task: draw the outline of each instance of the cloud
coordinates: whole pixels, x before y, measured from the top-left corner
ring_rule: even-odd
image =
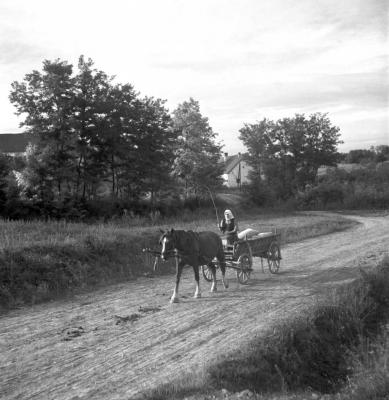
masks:
[[[386,40],[388,36],[389,3],[385,0],[370,0],[367,2],[364,0],[356,0],[351,3],[332,0],[332,1],[323,3],[328,10],[337,10],[336,16],[334,23],[337,32],[341,32],[350,35],[363,35],[370,32],[378,35],[382,40]]]
[[[42,61],[45,53],[44,49],[26,38],[22,28],[17,24],[12,24],[9,14],[14,14],[9,10],[5,11],[5,5],[0,10],[0,30],[0,68],[3,70],[17,68],[21,65],[30,65],[38,61]]]
[[[388,106],[388,0],[275,0],[269,1],[247,0],[176,0],[156,1],[117,0],[111,8],[104,0],[70,0],[60,6],[51,0],[35,0],[31,5],[24,0],[2,0],[0,6],[0,75],[4,77],[0,84],[0,104],[7,102],[10,83],[14,80],[21,80],[25,74],[41,66],[44,59],[61,58],[75,64],[80,53],[94,59],[96,67],[116,76],[118,82],[131,82],[141,93],[168,99],[170,110],[191,96],[199,100],[203,114],[209,118],[212,125],[228,143],[236,143],[237,132],[245,122],[252,122],[263,117],[277,118],[298,112],[331,111],[346,134],[352,130],[354,136],[362,124],[352,124],[360,114],[371,125],[375,123],[369,116]],[[11,126],[12,117],[3,117],[2,126]],[[377,134],[385,129],[385,124],[376,123]]]
[[[272,108],[280,110],[293,108],[302,112],[313,109],[323,112],[329,108],[338,105],[345,105],[352,108],[366,109],[385,108],[389,107],[388,98],[389,88],[387,70],[375,73],[339,74],[318,74],[296,77],[294,81],[284,81],[281,75],[279,81],[275,80],[268,83],[263,82],[257,83],[247,83],[243,84],[238,82],[228,84],[224,88],[220,86],[202,90],[200,96],[206,99],[215,98],[217,91],[224,90],[224,98],[218,98],[219,109],[218,113],[228,112],[243,113],[248,110],[257,110],[263,108]]]
[[[317,46],[314,53],[311,49],[305,48],[290,49],[286,48],[281,51],[274,52],[268,49],[255,51],[251,49],[247,50],[242,49],[233,53],[217,55],[217,54],[207,56],[202,59],[198,59],[194,57],[164,59],[162,58],[154,62],[154,68],[178,71],[182,70],[205,74],[219,74],[226,71],[236,70],[238,68],[243,68],[247,70],[255,68],[270,69],[276,66],[277,70],[281,66],[291,62],[296,63],[301,63],[315,57],[317,52],[324,52],[330,50],[331,46],[324,44]]]
[[[316,106],[321,109],[334,104],[345,104],[370,109],[388,106],[388,92],[389,88],[387,76],[387,70],[375,73],[365,73],[345,74],[325,75],[321,74],[308,76],[308,81],[294,84],[285,84],[283,83],[272,85],[269,91],[271,94],[266,101],[268,106],[287,107],[293,106],[303,108],[308,105],[309,107]]]
[[[42,61],[45,53],[42,49],[38,47],[22,41],[16,40],[11,41],[6,41],[0,42],[0,63],[3,67],[10,66],[19,65],[22,63],[26,65],[30,64],[31,62]]]

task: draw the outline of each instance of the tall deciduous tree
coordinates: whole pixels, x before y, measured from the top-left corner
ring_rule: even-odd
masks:
[[[339,128],[332,125],[327,114],[316,113],[307,118],[302,114],[297,114],[292,118],[284,118],[275,122],[264,120],[256,124],[246,125],[240,130],[240,138],[247,148],[250,156],[251,164],[255,167],[261,164],[267,186],[272,187],[277,196],[285,198],[290,196],[297,190],[305,187],[305,185],[314,183],[319,165],[333,165],[338,159],[337,146],[340,142]]]
[[[135,109],[136,113],[139,117],[134,120],[132,126],[133,144],[135,151],[130,155],[125,158],[127,165],[132,162],[137,168],[125,168],[125,174],[129,186],[133,182],[138,184],[138,193],[149,193],[153,205],[159,192],[170,185],[172,168],[177,137],[176,132],[171,129],[171,118],[162,100],[153,98],[145,97],[136,103]],[[132,189],[132,194],[136,191]]]
[[[74,109],[74,98],[72,68],[67,62],[58,60],[52,62],[45,60],[43,64],[43,72],[35,71],[27,75],[22,83],[16,82],[12,83],[12,89],[9,100],[16,105],[17,114],[27,115],[21,126],[26,126],[28,133],[35,137],[36,145],[36,154],[47,167],[47,175],[46,179],[54,182],[52,188],[56,195],[60,197],[66,192],[70,191],[76,165],[75,157],[76,134],[72,124]]]
[[[78,65],[78,75],[72,76],[72,66],[63,61],[44,61],[42,72],[34,71],[26,76],[21,83],[17,82],[12,83],[11,101],[16,105],[18,113],[27,116],[21,126],[26,126],[28,132],[36,138],[34,146],[29,149],[24,181],[30,185],[30,194],[39,196],[44,200],[72,197],[93,198],[97,196],[99,190],[105,193],[110,192],[113,198],[136,198],[146,193],[151,193],[152,199],[170,173],[172,164],[173,144],[176,137],[170,126],[170,117],[161,100],[150,98],[141,99],[131,84],[113,84],[113,78],[94,68],[92,59],[85,60],[81,55]]]
[[[248,162],[252,169],[250,172],[250,179],[254,181],[259,182],[264,173],[263,169],[263,165],[270,150],[272,143],[270,139],[270,134],[273,128],[273,122],[267,119],[265,119],[254,124],[245,124],[243,128],[239,130],[240,134],[239,138],[249,150],[248,158]]]
[[[102,121],[107,113],[106,102],[113,78],[102,71],[95,69],[93,61],[80,56],[78,64],[78,73],[75,77],[75,101],[74,126],[78,136],[77,145],[77,168],[76,193],[83,198],[93,196],[96,192],[98,186],[106,174],[106,167],[104,160],[101,156],[99,135],[102,131],[101,127]]]
[[[221,184],[222,180],[223,167],[220,161],[222,146],[216,142],[217,135],[210,126],[207,118],[202,116],[198,102],[191,98],[188,101],[184,102],[173,112],[173,130],[179,134],[178,145],[175,153],[174,174],[184,182],[186,196],[192,193],[197,194],[203,192],[208,188],[214,188]]]

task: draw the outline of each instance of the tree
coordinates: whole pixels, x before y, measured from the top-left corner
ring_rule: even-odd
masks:
[[[265,172],[270,168],[270,160],[269,155],[272,151],[272,143],[270,139],[274,123],[266,118],[254,124],[245,124],[244,127],[239,130],[240,134],[239,138],[244,144],[248,150],[248,157],[247,161],[251,168],[248,177],[250,182],[249,191],[252,198],[258,205],[263,205],[271,201],[273,195],[273,191],[269,186],[269,181],[265,182]],[[274,176],[274,172],[273,170],[272,176]]]
[[[349,163],[355,163],[364,164],[382,162],[389,160],[389,145],[380,145],[375,147],[373,146],[369,149],[359,149],[351,150],[346,154],[345,161]]]
[[[104,129],[101,129],[102,121],[107,113],[107,108],[106,103],[113,79],[102,71],[93,68],[94,63],[91,59],[85,60],[83,56],[80,56],[78,64],[78,73],[75,77],[75,89],[74,127],[77,133],[77,175],[75,192],[83,198],[94,196],[99,185],[106,175],[106,169],[105,160],[102,156],[101,151],[102,142],[98,139]]]
[[[20,183],[23,187],[23,191],[22,193],[24,197],[41,201],[44,203],[52,202],[54,198],[53,180],[50,176],[48,162],[51,158],[46,155],[46,150],[50,151],[47,147],[40,149],[35,145],[30,144],[26,150],[26,165],[20,175]]]
[[[108,76],[103,72],[92,68],[93,63],[90,59],[86,62],[82,56],[79,62],[80,73],[76,77],[78,84],[78,111],[77,115],[79,134],[80,161],[79,165],[82,176],[93,193],[97,186],[95,182],[107,181],[111,186],[111,194],[113,198],[136,199],[149,192],[153,203],[155,193],[168,177],[171,170],[172,160],[171,142],[175,137],[169,129],[170,117],[161,100],[148,97],[141,99],[131,84],[112,84],[113,78]]]
[[[239,130],[240,134],[239,138],[249,150],[248,159],[248,163],[253,169],[250,174],[250,178],[260,183],[261,177],[263,174],[263,164],[269,152],[269,146],[271,145],[270,138],[270,132],[272,131],[274,123],[266,118],[255,124],[244,124],[244,127]]]
[[[20,126],[26,126],[29,134],[34,137],[34,146],[29,149],[23,181],[30,186],[28,193],[45,201],[73,198],[90,199],[97,197],[99,192],[110,193],[113,199],[124,199],[137,198],[146,193],[151,193],[152,199],[171,172],[172,158],[172,144],[175,139],[175,134],[170,128],[170,117],[161,100],[150,98],[141,99],[131,84],[113,84],[113,78],[95,68],[92,60],[80,56],[78,66],[78,72],[74,77],[72,66],[64,61],[43,61],[43,72],[34,71],[26,75],[23,82],[13,82],[10,98],[17,108],[17,113],[26,117]]]
[[[75,169],[75,151],[76,138],[75,131],[72,125],[72,120],[74,109],[74,99],[72,71],[72,66],[64,61],[57,60],[53,62],[46,60],[43,64],[43,72],[34,71],[26,75],[22,83],[13,82],[10,97],[11,102],[15,104],[19,115],[24,114],[27,118],[20,124],[27,127],[27,132],[35,138],[36,144],[36,152],[47,167],[47,178],[55,182],[52,189],[58,197],[62,197],[64,193],[70,191]]]
[[[190,97],[189,101],[183,102],[173,113],[172,129],[178,134],[178,141],[175,153],[175,160],[173,168],[174,175],[184,183],[186,197],[193,193],[196,196],[206,191],[207,188],[211,189],[221,185],[222,181],[223,166],[220,162],[222,146],[216,142],[216,135],[210,126],[207,118],[202,116],[198,102]]]
[[[253,184],[258,185],[264,184],[272,189],[278,197],[287,198],[306,186],[314,183],[319,165],[335,165],[338,156],[337,147],[340,142],[339,128],[333,126],[326,114],[316,113],[307,118],[302,114],[297,114],[292,118],[284,118],[274,122],[265,119],[256,124],[246,125],[240,130],[240,138],[248,149],[251,164],[255,170]]]
[[[350,150],[346,158],[346,162],[349,163],[356,163],[361,164],[372,162],[374,163],[376,154],[375,154],[374,150],[362,149],[359,149],[355,150]]]
[[[303,114],[296,114],[294,118],[284,118],[278,122],[279,128],[285,132],[287,153],[290,157],[289,170],[290,175],[288,179],[292,181],[292,187],[302,189],[308,184],[314,184],[316,177],[318,168],[322,165],[332,166],[336,164],[338,156],[337,153],[337,145],[342,142],[339,139],[339,128],[332,126],[327,114],[315,113],[306,118]]]
[[[376,157],[376,161],[379,162],[389,161],[389,145],[381,145],[375,147]]]
[[[136,111],[139,116],[133,123],[133,139],[135,151],[132,156],[128,157],[126,165],[132,163],[138,167],[134,168],[125,168],[125,175],[129,186],[135,181],[138,185],[138,192],[143,193],[149,193],[152,205],[153,205],[159,192],[171,184],[171,177],[172,167],[174,160],[174,150],[176,146],[177,136],[176,132],[171,129],[171,118],[167,110],[164,106],[165,102],[159,99],[146,97],[136,103]],[[133,176],[136,172],[135,180]]]

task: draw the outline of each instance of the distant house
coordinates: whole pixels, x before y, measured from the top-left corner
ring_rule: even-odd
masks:
[[[223,161],[225,165],[223,177],[225,185],[230,188],[238,188],[245,184],[248,184],[249,182],[248,176],[249,172],[252,168],[248,165],[246,155],[240,153],[236,154],[238,155],[228,156],[228,153],[224,153]]]
[[[19,156],[24,154],[28,145],[31,140],[27,134],[23,133],[17,133],[13,134],[9,133],[0,134],[0,153],[4,153],[11,156]]]

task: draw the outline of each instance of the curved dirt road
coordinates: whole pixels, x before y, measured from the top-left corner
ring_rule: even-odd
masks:
[[[194,282],[192,270],[188,268],[183,276],[181,287],[181,303],[170,305],[168,301],[173,287],[174,276],[145,278],[75,297],[71,301],[50,303],[11,312],[0,319],[0,399],[130,399],[150,388],[174,379],[184,371],[197,370],[219,354],[235,348],[255,335],[260,335],[272,322],[299,310],[313,300],[315,295],[326,292],[327,288],[344,282],[357,276],[359,267],[367,260],[388,250],[389,236],[389,217],[355,217],[361,224],[347,231],[319,237],[286,246],[282,250],[283,258],[279,275],[262,274],[259,261],[255,260],[255,271],[248,286],[239,286],[232,270],[228,273],[230,288],[225,291],[219,281],[219,293],[209,293],[210,284],[202,281],[203,298],[193,300]],[[115,318],[115,314],[124,318]]]

